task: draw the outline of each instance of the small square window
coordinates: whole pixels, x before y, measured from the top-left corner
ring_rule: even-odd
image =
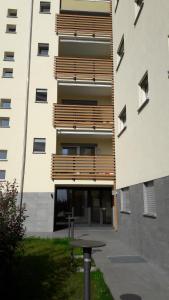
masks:
[[[36,89],[36,102],[43,102],[43,103],[47,102],[47,89]]]
[[[16,25],[11,24],[7,24],[6,28],[6,32],[9,33],[16,33]]]
[[[44,138],[34,138],[33,148],[33,152],[36,153],[45,153],[46,143],[46,139]]]
[[[47,44],[39,43],[38,46],[38,55],[41,56],[48,56],[49,50],[49,44]]]
[[[11,68],[5,68],[3,69],[3,73],[2,77],[5,78],[13,78],[13,69]]]
[[[0,109],[10,109],[11,107],[11,100],[9,99],[0,99]]]
[[[130,206],[129,191],[129,187],[128,187],[121,189],[121,212],[130,213],[131,213]]]
[[[9,128],[9,118],[3,117],[1,117],[0,120],[0,127],[3,128]]]
[[[14,61],[14,52],[4,52],[4,61]]]
[[[123,58],[124,54],[124,35],[123,35],[118,48],[117,53],[117,66],[116,71],[117,71]]]
[[[144,215],[146,215],[150,216],[155,217],[157,216],[156,209],[155,193],[154,190],[154,182],[152,181],[148,181],[150,182],[145,182],[143,185],[143,189],[144,205]]]
[[[126,125],[127,118],[126,113],[126,105],[122,110],[120,114],[119,113],[118,122],[118,136],[120,136],[124,130],[125,130],[127,126]]]
[[[141,12],[144,5],[144,0],[134,0],[135,10],[135,19],[134,24],[135,26],[137,22]]]
[[[4,181],[6,176],[6,171],[4,170],[0,170],[0,181]]]
[[[12,18],[16,18],[17,16],[17,9],[8,9],[8,13],[7,16]]]
[[[47,13],[45,14],[50,13],[50,4],[51,6],[50,2],[40,2],[40,13],[45,13],[43,14]]]
[[[139,105],[138,112],[140,112],[140,111],[145,105],[146,104],[148,103],[149,99],[149,85],[148,76],[148,72],[146,72],[139,83]]]
[[[0,150],[0,160],[7,160],[7,150]]]

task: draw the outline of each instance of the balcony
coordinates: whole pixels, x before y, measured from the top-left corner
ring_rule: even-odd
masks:
[[[71,14],[61,14],[56,16],[56,30],[57,34],[62,35],[60,34],[65,34],[77,36],[85,36],[100,37],[104,37],[111,38],[112,34],[112,17],[96,16],[75,15],[74,14],[70,15]],[[78,2],[77,0],[76,3]],[[95,3],[97,2],[92,2]]]
[[[112,60],[110,59],[103,59],[77,58],[59,57],[55,57],[55,69],[54,67],[55,75],[55,79],[62,79],[83,80],[91,80],[96,81],[94,80],[103,81],[112,81]]]
[[[83,105],[70,105],[54,104],[54,113],[53,124],[55,128],[80,128],[101,129],[112,129],[113,125],[112,112],[112,106],[110,105],[101,105],[97,106]]]
[[[82,12],[93,13],[99,13],[110,14],[111,10],[111,1],[109,0],[100,0],[96,1],[86,0],[61,0],[61,4],[60,9],[62,13],[72,11]]]
[[[114,179],[113,168],[113,156],[111,155],[86,156],[78,155],[74,156],[68,155],[61,155],[53,154],[52,159],[52,180],[112,180]]]

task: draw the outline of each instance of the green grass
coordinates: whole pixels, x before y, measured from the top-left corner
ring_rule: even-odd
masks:
[[[83,300],[83,273],[76,273],[76,264],[72,264],[68,239],[46,239],[30,238],[24,240],[23,248],[24,250],[15,267],[12,280],[12,286],[8,291],[11,296],[11,299],[15,298],[18,300]],[[113,300],[109,290],[105,284],[102,273],[98,271],[91,273],[91,287],[92,295],[91,300]],[[75,254],[82,254],[80,249],[75,250]]]

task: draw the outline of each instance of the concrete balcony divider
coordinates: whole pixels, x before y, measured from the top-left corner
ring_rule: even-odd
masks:
[[[113,168],[113,156],[111,155],[85,156],[79,155],[74,156],[68,155],[59,155],[53,154],[52,157],[52,180],[108,180],[112,180],[114,179]]]

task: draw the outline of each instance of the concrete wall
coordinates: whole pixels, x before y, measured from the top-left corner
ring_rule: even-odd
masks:
[[[136,25],[134,25],[135,17],[135,12],[134,1],[127,0],[123,1],[120,0],[116,12],[114,10],[115,1],[113,1],[113,27],[115,71],[115,111],[116,153],[117,188],[133,185],[142,182],[169,175],[169,169],[168,165],[169,157],[169,143],[168,134],[169,130],[168,113],[169,109],[168,92],[168,83],[169,53],[168,45],[169,23],[169,2],[165,0],[157,1],[151,0],[145,1]],[[149,81],[149,102],[139,114],[137,110],[139,105],[139,89],[138,84],[146,71],[148,71]],[[126,104],[127,114],[127,128],[120,137],[117,137],[118,131],[118,115]],[[117,50],[123,34],[124,34],[124,55],[118,70],[116,71],[117,64],[116,63]]]
[[[26,207],[26,216],[27,216],[25,224],[26,226],[26,230],[30,232],[52,232],[54,227],[54,198],[53,193],[24,193],[23,203],[25,203]]]
[[[132,247],[137,250],[140,254],[144,256],[149,260],[163,268],[169,273],[169,243],[168,232],[169,224],[168,220],[169,210],[169,177],[164,177],[154,181],[155,195],[157,210],[157,218],[147,217],[143,216],[144,209],[143,192],[143,185],[141,184],[134,185],[129,187],[129,194],[131,214],[120,213],[120,190],[118,193],[119,217],[119,221],[118,236]]]

